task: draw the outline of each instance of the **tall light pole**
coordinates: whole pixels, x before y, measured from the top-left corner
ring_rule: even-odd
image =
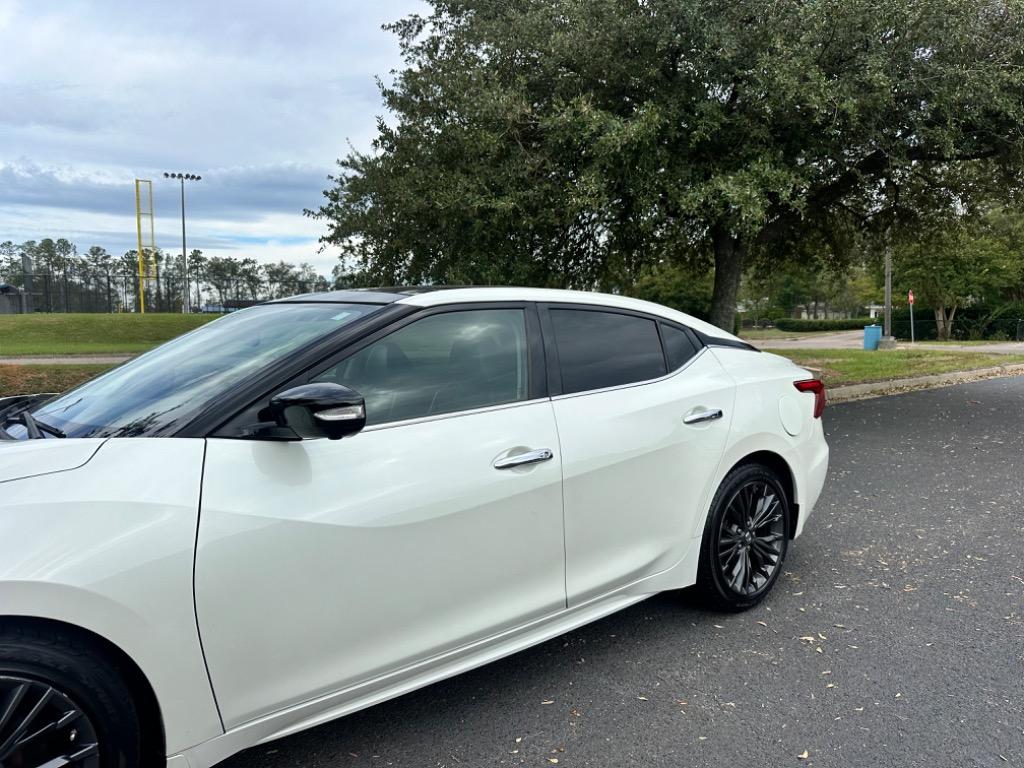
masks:
[[[892,349],[896,348],[896,342],[892,334],[892,284],[893,250],[892,246],[897,220],[899,188],[889,178],[886,182],[886,194],[891,203],[891,211],[883,232],[884,240],[884,309],[883,336],[879,343],[879,349]]]
[[[201,180],[201,176],[189,173],[175,172],[164,172],[163,176],[167,179],[176,179],[180,181],[181,193],[181,206],[183,273],[184,287],[183,294],[184,298],[183,303],[183,313],[190,313],[190,301],[187,259],[186,234],[185,221],[185,204],[184,181],[197,181]]]

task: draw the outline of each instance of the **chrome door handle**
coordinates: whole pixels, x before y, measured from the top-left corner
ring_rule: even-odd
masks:
[[[723,411],[720,409],[708,409],[687,414],[683,419],[684,424],[691,425],[723,418]]]
[[[550,460],[555,456],[551,449],[537,449],[522,453],[497,459],[493,463],[494,468],[500,470],[509,469],[525,465],[542,462]]]

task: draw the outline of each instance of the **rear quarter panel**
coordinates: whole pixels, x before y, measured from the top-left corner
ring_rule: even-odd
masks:
[[[813,378],[812,374],[783,357],[767,353],[727,347],[713,347],[712,352],[736,382],[737,390],[729,440],[722,460],[719,483],[733,467],[755,452],[768,451],[779,454],[791,469],[796,501],[800,511],[796,533],[800,534],[822,490],[828,463],[828,447],[825,441],[821,418],[813,418],[814,396],[798,392],[793,385],[796,380]],[[790,415],[784,424],[782,410],[787,410]]]

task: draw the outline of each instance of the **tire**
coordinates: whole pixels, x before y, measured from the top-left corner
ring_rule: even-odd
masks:
[[[780,574],[787,550],[790,518],[790,503],[775,472],[761,464],[748,464],[736,468],[727,475],[715,495],[707,519],[702,542],[696,587],[699,598],[708,607],[718,611],[735,612],[746,610],[760,603],[771,589]]]
[[[87,640],[35,624],[4,626],[6,620],[0,620],[0,765],[34,767],[62,757],[70,761],[64,764],[78,768],[135,768],[144,765],[139,714],[128,686],[114,664],[106,659],[102,648]],[[53,722],[58,725],[39,735],[38,730]],[[24,734],[37,734],[27,740]]]

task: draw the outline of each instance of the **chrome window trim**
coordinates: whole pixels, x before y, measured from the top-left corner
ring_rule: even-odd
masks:
[[[533,404],[550,401],[552,399],[547,396],[525,400],[515,401],[472,409],[456,411],[370,425],[361,430],[359,434],[393,428],[437,421],[458,417],[511,409]]]

